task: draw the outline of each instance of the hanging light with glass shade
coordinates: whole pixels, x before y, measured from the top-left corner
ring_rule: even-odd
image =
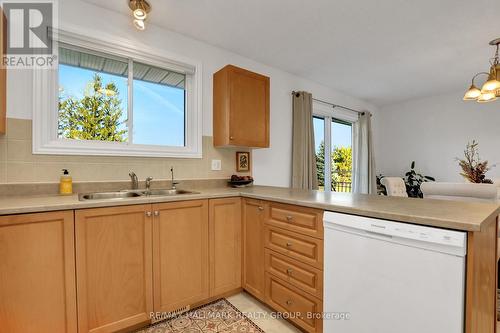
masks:
[[[129,6],[130,8],[133,12],[133,23],[135,27],[139,30],[144,30],[145,28],[145,21],[148,15],[151,10],[151,7],[149,3],[145,0],[130,0],[129,2]]]
[[[496,46],[496,50],[494,58],[493,57],[491,61],[491,65],[489,73],[485,72],[478,73],[473,77],[471,86],[466,92],[463,99],[465,101],[476,101],[480,103],[484,103],[493,101],[497,100],[500,96],[500,65],[499,54],[500,38],[490,41],[489,45]],[[475,83],[475,79],[481,75],[487,76],[486,82],[482,86],[480,90]]]

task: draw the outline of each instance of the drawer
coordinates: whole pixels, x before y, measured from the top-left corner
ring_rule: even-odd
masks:
[[[288,256],[299,261],[313,266],[321,270],[323,269],[323,240],[288,231],[283,229],[269,226],[264,227],[265,246],[267,248]]]
[[[288,314],[288,319],[308,332],[322,332],[322,319],[320,318],[322,313],[322,301],[312,296],[301,291],[289,284],[275,277],[266,272],[266,302],[277,311]]]
[[[277,203],[271,201],[269,210],[265,221],[268,225],[280,227],[292,231],[318,238],[323,238],[323,211],[311,208]]]
[[[320,270],[311,266],[304,264],[296,260],[280,254],[276,252],[266,249],[265,252],[265,270],[269,273],[322,300],[323,294],[323,272]]]

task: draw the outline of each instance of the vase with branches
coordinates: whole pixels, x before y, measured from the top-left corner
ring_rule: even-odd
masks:
[[[491,169],[488,165],[488,161],[481,161],[479,154],[478,143],[474,139],[472,142],[468,142],[465,150],[464,151],[464,159],[456,158],[462,170],[461,175],[471,183],[492,183],[492,180],[486,178],[486,173]]]

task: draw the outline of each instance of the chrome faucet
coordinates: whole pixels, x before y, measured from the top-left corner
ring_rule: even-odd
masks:
[[[150,191],[151,186],[151,182],[153,179],[153,177],[147,177],[146,180],[146,190],[149,191]]]
[[[138,189],[138,179],[136,174],[133,171],[129,173],[129,175],[131,179],[131,186],[132,190],[134,190]]]
[[[171,179],[172,185],[171,189],[175,190],[176,188],[176,184],[177,186],[178,182],[175,182],[174,179],[174,169],[172,166],[170,170],[171,172]]]

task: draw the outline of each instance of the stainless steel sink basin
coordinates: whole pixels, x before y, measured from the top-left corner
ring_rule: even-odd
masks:
[[[154,189],[150,190],[125,190],[113,192],[99,192],[83,194],[79,194],[79,201],[92,200],[114,200],[135,198],[139,197],[154,196],[170,196],[190,194],[196,194],[200,193],[191,191],[175,189]]]
[[[200,192],[195,192],[191,191],[176,189],[153,189],[151,190],[142,192],[146,195],[153,196],[170,196],[188,194],[197,194]]]
[[[128,192],[123,191],[119,191],[117,192],[100,192],[83,194],[79,194],[79,200],[83,201],[84,200],[98,200],[109,199],[107,200],[116,199],[124,199],[138,197],[142,196],[142,192],[134,192],[126,191]]]

